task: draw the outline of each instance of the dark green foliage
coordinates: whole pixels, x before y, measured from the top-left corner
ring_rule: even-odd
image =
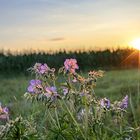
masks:
[[[76,58],[78,62],[80,69],[81,70],[95,69],[102,68],[106,70],[110,69],[125,68],[137,68],[138,64],[138,52],[137,52],[133,49],[128,49],[130,48],[126,49],[119,49],[111,51],[112,50],[97,51],[93,51],[93,50],[86,52],[79,51],[77,52],[70,52],[68,53],[64,51],[58,52],[54,54],[50,54],[49,52],[32,52],[28,53],[24,52],[24,54],[20,54],[14,55],[9,52],[7,52],[7,55],[4,55],[4,52],[0,51],[0,72],[3,73],[23,73],[27,74],[27,69],[35,64],[36,62],[45,63],[49,64],[50,67],[55,66],[56,69],[63,65],[64,60],[67,58]],[[130,55],[132,54],[133,52],[133,55],[127,59],[126,58]]]
[[[18,117],[13,121],[11,121],[6,124],[7,125],[0,126],[1,128],[0,135],[0,139],[3,140],[34,140],[39,139],[39,136],[38,136],[35,124],[30,124],[32,123],[26,120],[23,120],[22,117]]]

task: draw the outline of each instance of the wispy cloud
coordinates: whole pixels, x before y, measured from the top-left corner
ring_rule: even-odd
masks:
[[[65,38],[61,37],[55,37],[57,38],[52,38],[48,40],[51,41],[55,41],[53,42],[57,41],[61,41],[66,40]]]

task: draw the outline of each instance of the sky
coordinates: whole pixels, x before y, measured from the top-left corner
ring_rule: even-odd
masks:
[[[109,47],[109,48],[128,45],[129,42],[134,39],[140,37],[140,0],[0,0],[0,49],[23,50],[33,49],[46,50],[57,50],[62,49],[73,50],[82,48],[87,49],[103,49]]]

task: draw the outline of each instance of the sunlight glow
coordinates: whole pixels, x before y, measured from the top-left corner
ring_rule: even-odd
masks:
[[[130,45],[136,49],[140,50],[140,38],[138,38],[136,39],[131,42],[130,41]]]

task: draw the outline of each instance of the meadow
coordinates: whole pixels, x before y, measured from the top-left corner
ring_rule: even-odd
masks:
[[[126,117],[129,121],[133,127],[138,127],[140,123],[140,72],[136,69],[133,69],[129,70],[119,70],[105,71],[105,76],[99,79],[98,78],[96,89],[95,87],[95,92],[97,96],[102,97],[106,97],[113,101],[122,99],[125,95],[129,95],[129,103],[126,115],[128,117]],[[32,104],[29,100],[28,102],[24,97],[24,93],[28,90],[27,89],[29,82],[29,80],[33,78],[30,76],[26,76],[23,74],[18,74],[20,75],[14,74],[16,75],[9,75],[11,76],[5,75],[0,75],[0,99],[2,103],[3,104],[9,107],[10,111],[10,117],[11,119],[15,119],[16,117],[21,115],[23,118],[27,119],[31,119],[33,118],[37,125],[37,128],[39,132],[43,132],[44,131],[43,127],[45,127],[46,123],[44,116],[45,110],[44,106],[42,104],[36,103]],[[82,75],[85,75],[85,71],[84,73],[81,72]]]
[[[0,51],[0,101],[3,106],[8,106],[10,120],[15,120],[14,124],[6,125],[3,137],[10,138],[6,140],[17,139],[34,140],[39,139],[44,140],[49,139],[60,140],[64,139],[65,140],[95,140],[110,140],[139,139],[140,123],[140,70],[138,70],[139,58],[139,52],[134,49],[127,48],[123,49],[96,51],[92,50],[88,52],[83,51],[71,52],[62,51],[54,53],[36,52],[23,52],[23,54],[12,54],[10,51],[6,52]],[[41,94],[37,94],[31,89],[31,94],[28,89],[32,87],[30,79],[36,79],[36,78],[42,82],[41,85],[34,85],[36,90],[41,90]],[[54,107],[50,108],[48,106],[54,96],[56,93],[60,93],[60,99],[54,101]],[[77,118],[80,112],[82,112],[83,119],[78,122]],[[101,70],[105,71],[103,78],[101,72],[97,70]],[[77,83],[72,83],[73,79],[77,79]],[[30,76],[29,68],[32,68],[32,73]],[[49,96],[45,93],[51,93],[53,96]],[[67,92],[70,93],[66,96],[63,94]],[[121,108],[121,103],[125,105],[125,106]],[[58,73],[61,68],[62,73]],[[91,75],[88,73],[91,69]],[[89,93],[87,95],[85,98],[85,93]],[[32,92],[36,94],[34,96]],[[126,106],[128,101],[128,107]],[[56,71],[54,71],[53,66]],[[107,105],[108,102],[109,108]],[[41,87],[41,89],[37,88]],[[105,104],[101,105],[101,103]]]

